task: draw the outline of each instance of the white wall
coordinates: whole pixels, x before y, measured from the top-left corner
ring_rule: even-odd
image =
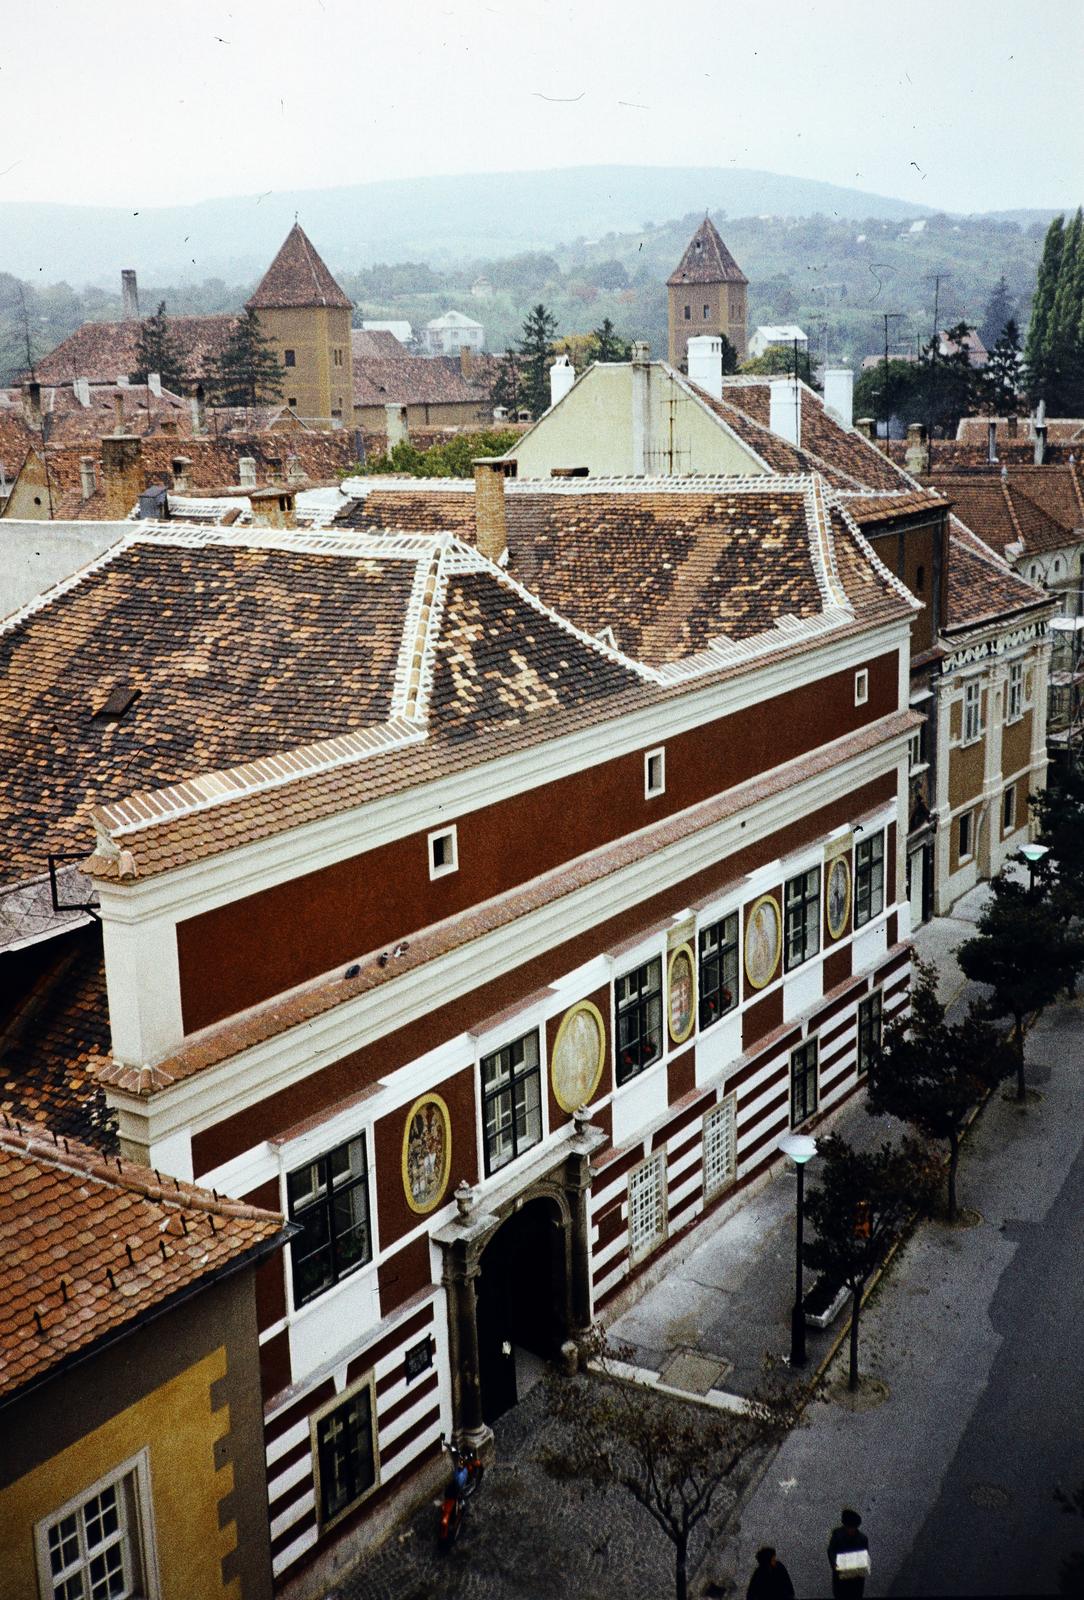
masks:
[[[131,522],[92,522],[18,521],[0,518],[0,617],[5,617],[101,555],[108,547],[133,530]]]

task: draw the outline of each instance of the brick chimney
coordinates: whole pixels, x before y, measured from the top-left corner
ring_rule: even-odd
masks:
[[[929,474],[930,466],[930,454],[925,425],[915,422],[908,425],[905,458],[905,466],[907,471],[915,476],[925,476]]]
[[[95,458],[91,455],[82,455],[80,459],[80,478],[82,499],[86,501],[93,496],[97,488],[96,467]]]
[[[116,434],[103,437],[101,455],[103,483],[106,499],[105,520],[124,520],[138,500],[145,486],[145,476],[143,467],[140,437],[131,435]]]
[[[494,563],[498,562],[507,548],[507,524],[505,498],[505,479],[516,477],[518,465],[514,459],[498,458],[479,458],[474,461],[476,546],[480,553]]]
[[[22,407],[24,424],[29,428],[36,430],[40,430],[42,423],[41,396],[41,385],[35,380],[25,380],[22,385]]]
[[[876,432],[875,419],[868,417],[856,419],[854,426],[856,431],[864,437],[872,442],[876,442]]]
[[[123,320],[127,321],[140,320],[136,269],[123,269],[121,275]]]

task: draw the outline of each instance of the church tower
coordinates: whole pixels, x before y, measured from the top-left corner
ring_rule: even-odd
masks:
[[[668,279],[669,363],[676,368],[684,365],[689,337],[725,334],[743,361],[747,353],[747,279],[731,255],[710,218],[706,216],[689,243],[678,266]]]
[[[351,302],[335,280],[300,226],[296,222],[245,308],[257,312],[263,334],[271,340],[284,370],[283,398],[301,417],[332,426],[353,424],[353,389],[351,343]]]

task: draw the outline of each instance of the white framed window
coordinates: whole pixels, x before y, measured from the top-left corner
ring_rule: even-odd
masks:
[[[1004,789],[1002,800],[1002,821],[1003,831],[1007,833],[1012,831],[1016,824],[1016,790],[1014,785]]]
[[[981,685],[977,679],[966,684],[964,694],[963,723],[963,743],[967,744],[976,741],[982,733],[981,714]]]
[[[666,1177],[665,1152],[661,1150],[632,1170],[629,1177],[628,1209],[630,1260],[635,1263],[653,1251],[666,1238]]]
[[[644,766],[645,799],[659,796],[665,792],[665,747],[659,747],[645,753]]]
[[[317,1513],[321,1530],[329,1528],[376,1488],[379,1482],[374,1374],[370,1371],[349,1389],[334,1398],[313,1415],[310,1421],[310,1437],[313,1454]]]
[[[969,811],[960,815],[958,822],[958,853],[961,864],[971,859],[972,851],[973,813]]]
[[[35,1526],[35,1539],[40,1595],[43,1600],[159,1600],[160,1592],[154,1546],[148,1459],[145,1449]]]
[[[1006,720],[1011,722],[1019,719],[1023,712],[1023,695],[1024,687],[1022,662],[1011,663],[1009,668],[1008,689],[1006,707]]]
[[[703,1121],[703,1181],[705,1202],[733,1184],[736,1174],[736,1094],[730,1093],[708,1112]]]
[[[814,1038],[808,1040],[791,1052],[791,1128],[797,1128],[817,1111],[819,1100],[818,1054],[818,1041]]]
[[[430,879],[435,879],[458,870],[457,829],[454,825],[449,828],[439,830],[429,833],[427,841]]]
[[[860,669],[855,673],[854,684],[854,703],[856,707],[866,704],[868,700],[868,669]]]
[[[925,770],[928,765],[925,758],[925,745],[926,725],[925,720],[919,727],[913,730],[909,736],[908,747],[908,766],[909,774],[913,775]]]

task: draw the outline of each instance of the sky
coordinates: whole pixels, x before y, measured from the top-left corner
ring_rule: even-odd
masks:
[[[748,167],[828,181],[957,212],[1076,205],[1084,196],[1084,0],[951,0],[803,0],[670,0],[581,0],[576,4],[515,0],[190,0],[170,7],[119,0],[10,0],[0,38],[0,199],[153,206],[218,197],[405,177],[611,163]]]

